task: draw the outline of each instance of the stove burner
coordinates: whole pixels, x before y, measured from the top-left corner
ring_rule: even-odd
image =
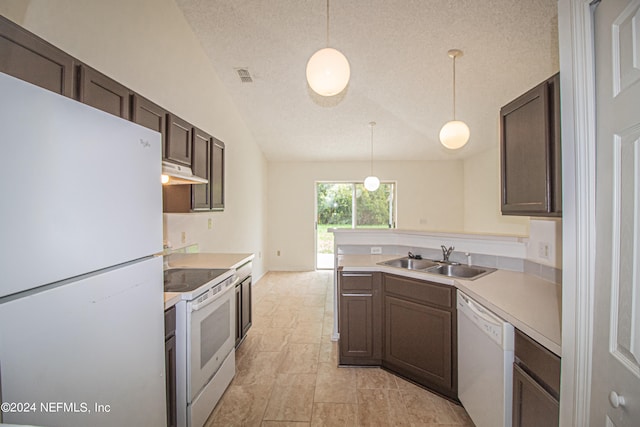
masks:
[[[226,269],[204,269],[182,268],[164,270],[164,292],[187,292],[195,290],[213,280],[217,277],[229,271]]]

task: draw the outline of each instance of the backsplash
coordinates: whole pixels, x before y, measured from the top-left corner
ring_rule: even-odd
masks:
[[[553,283],[561,284],[562,278],[562,270],[525,259],[476,253],[461,252],[454,250],[450,257],[451,261],[485,267],[521,272],[532,275]],[[380,248],[381,254],[390,255],[406,256],[410,252],[415,255],[419,255],[424,258],[438,260],[442,259],[442,251],[439,249],[416,247],[412,247],[401,245],[379,245],[375,248]],[[367,255],[371,254],[371,246],[367,245],[339,245],[337,249],[339,255],[347,254],[360,255]]]

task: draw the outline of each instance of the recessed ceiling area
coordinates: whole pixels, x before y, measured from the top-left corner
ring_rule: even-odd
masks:
[[[375,160],[420,160],[461,159],[497,146],[499,137],[498,116],[500,107],[559,70],[556,0],[490,0],[486,1],[398,0],[333,0],[330,4],[330,46],[340,50],[349,60],[352,75],[346,89],[334,97],[322,97],[311,90],[306,81],[305,68],[310,55],[326,45],[326,0],[176,0],[268,161],[366,161],[370,155],[370,121],[376,121]],[[447,51],[453,48],[461,49],[465,54],[456,59],[456,118],[467,123],[471,131],[470,141],[462,149],[453,151],[442,147],[438,138],[441,127],[452,118],[452,66]],[[238,69],[247,69],[254,82],[245,84],[239,78]]]

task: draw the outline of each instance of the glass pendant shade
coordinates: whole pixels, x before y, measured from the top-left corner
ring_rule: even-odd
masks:
[[[308,61],[306,69],[306,75],[308,83],[312,90],[322,96],[332,96],[342,92],[349,82],[350,74],[350,66],[346,57],[338,50],[331,48],[323,48],[314,53]]]
[[[454,120],[446,123],[442,128],[439,135],[439,139],[444,146],[449,149],[457,149],[463,147],[468,142],[470,135],[470,131],[468,126],[463,121]]]
[[[364,183],[365,188],[369,191],[376,191],[380,186],[380,179],[375,176],[369,176],[365,178]]]

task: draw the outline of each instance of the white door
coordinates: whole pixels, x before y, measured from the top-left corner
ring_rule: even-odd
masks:
[[[597,151],[596,236],[596,277],[590,422],[595,426],[640,426],[640,0],[602,0],[595,12],[596,104]]]

